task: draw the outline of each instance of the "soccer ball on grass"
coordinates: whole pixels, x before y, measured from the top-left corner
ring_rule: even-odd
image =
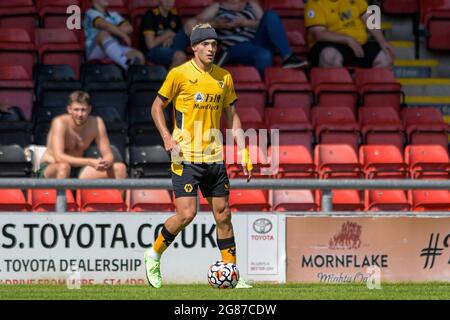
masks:
[[[212,288],[225,289],[234,288],[237,284],[239,280],[239,271],[236,265],[232,263],[226,263],[219,261],[209,267],[208,274],[208,282]]]

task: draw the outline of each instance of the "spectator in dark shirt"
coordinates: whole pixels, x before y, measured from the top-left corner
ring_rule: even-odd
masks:
[[[13,107],[3,103],[0,103],[0,122],[7,121],[24,121],[25,119],[21,109],[20,108],[15,106]]]
[[[167,68],[171,68],[180,65],[186,61],[186,55],[185,50],[188,44],[189,39],[186,35],[179,16],[174,6],[175,0],[159,0],[159,7],[151,9],[146,13],[141,22],[140,39],[140,43],[141,49],[144,53],[147,61],[165,66]]]

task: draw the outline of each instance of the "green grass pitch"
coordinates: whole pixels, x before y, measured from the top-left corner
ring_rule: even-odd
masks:
[[[450,283],[381,283],[381,289],[369,290],[365,284],[297,284],[255,284],[253,289],[232,289],[224,290],[212,289],[206,284],[180,285],[165,285],[159,289],[154,289],[147,286],[111,286],[99,285],[83,286],[79,289],[69,289],[65,286],[53,285],[0,285],[0,299],[43,300],[111,300],[140,300],[144,299],[153,300],[290,300],[305,299],[309,300],[324,299],[335,299],[339,300],[350,299],[380,299],[391,300],[402,299],[411,300],[419,299],[450,300]]]

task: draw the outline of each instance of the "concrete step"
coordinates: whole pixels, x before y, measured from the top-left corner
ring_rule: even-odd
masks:
[[[399,78],[398,81],[402,84],[402,88],[406,95],[417,96],[436,96],[445,97],[449,95],[450,89],[450,79],[440,78]]]
[[[450,78],[450,55],[447,53],[432,51],[427,50],[425,45],[426,44],[422,43],[420,45],[420,49],[419,53],[420,55],[420,59],[427,60],[435,60],[439,61],[439,65],[436,69],[436,77],[446,78]]]
[[[410,41],[414,41],[413,28],[413,21],[411,17],[387,16],[383,15],[382,18],[382,30],[384,30],[386,39],[391,40]]]
[[[389,41],[391,44],[395,49],[396,58],[402,60],[414,60],[415,58],[415,48],[414,41],[400,41],[394,40],[396,41]]]
[[[450,97],[434,96],[408,96],[408,94],[405,98],[405,103],[409,106],[418,106],[416,107],[425,106],[432,106],[437,107],[440,109],[444,116],[446,116],[450,117]]]

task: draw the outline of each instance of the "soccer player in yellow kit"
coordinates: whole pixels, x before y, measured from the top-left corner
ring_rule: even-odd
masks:
[[[366,25],[368,19],[370,15],[367,11],[368,5],[366,0],[307,0],[305,7],[305,26],[308,32],[308,43],[310,47],[309,57],[312,66],[327,67],[357,66],[366,68],[377,67],[390,67],[395,59],[395,49],[386,41],[381,29],[367,30]],[[375,41],[368,41],[368,31],[373,37]]]
[[[252,167],[246,147],[240,120],[234,105],[237,100],[232,78],[229,72],[213,64],[217,46],[217,34],[209,24],[200,24],[193,28],[190,39],[194,55],[193,59],[171,70],[161,88],[152,106],[152,117],[164,141],[165,149],[172,153],[172,179],[176,200],[176,214],[166,220],[161,232],[150,249],[145,252],[144,259],[147,279],[151,286],[157,288],[161,287],[160,258],[163,252],[168,248],[175,238],[194,218],[197,212],[197,192],[198,186],[212,208],[216,223],[217,243],[224,262],[236,263],[236,247],[228,202],[229,188],[229,181],[223,160],[222,141],[220,134],[220,118],[224,112],[228,128],[232,129],[239,149],[244,173],[250,178]],[[175,124],[172,135],[166,126],[163,109],[171,101],[173,100]],[[236,288],[251,288],[241,277]]]

